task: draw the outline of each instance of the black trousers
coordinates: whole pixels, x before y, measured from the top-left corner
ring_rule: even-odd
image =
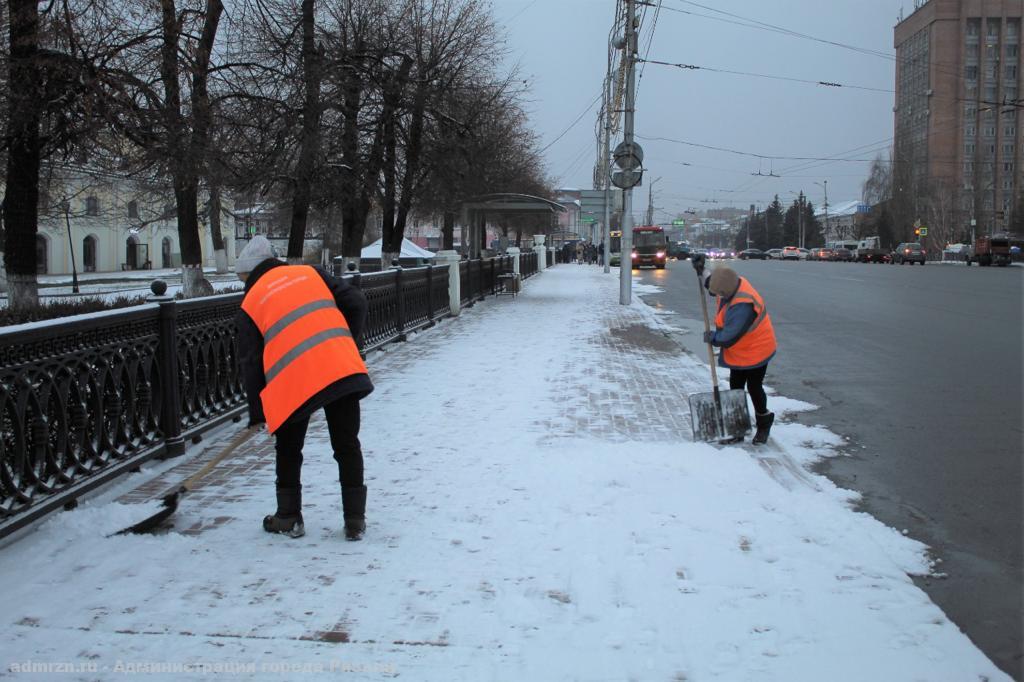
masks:
[[[360,443],[358,437],[360,426],[360,406],[358,398],[343,398],[324,407],[333,453],[339,469],[339,480],[342,487],[354,487],[363,485],[364,466]],[[289,422],[281,426],[276,433],[276,471],[278,488],[297,488],[301,483],[302,451],[309,418]]]
[[[767,369],[767,365],[751,369],[732,369],[730,375],[730,389],[746,389],[750,396],[757,414],[767,414],[767,397],[763,387],[763,382]]]

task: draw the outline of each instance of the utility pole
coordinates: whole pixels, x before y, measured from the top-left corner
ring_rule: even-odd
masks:
[[[804,225],[804,196],[801,191],[799,198],[798,207],[798,214],[799,248],[805,248]]]
[[[611,196],[610,161],[610,143],[612,111],[611,85],[612,81],[611,60],[609,56],[605,85],[605,114],[603,147],[602,151],[603,157],[600,165],[604,182],[604,209],[603,232],[603,272],[606,274],[610,273],[610,229],[611,211],[610,200]]]
[[[649,200],[646,221],[646,225],[654,225],[654,220],[653,213],[654,209],[653,204],[653,187],[655,183],[661,179],[661,177],[649,182]]]
[[[827,188],[827,179],[822,183],[816,182],[813,183],[823,187],[824,191],[824,204],[823,204],[825,220],[825,238],[826,242],[830,241],[831,234],[828,219],[828,211]]]
[[[627,148],[632,146],[634,139],[635,73],[634,75],[636,45],[634,0],[626,0],[626,15],[624,58],[626,73],[626,81],[624,111],[624,137],[623,141]],[[620,271],[620,305],[631,305],[632,251],[632,186],[623,190],[623,205]]]

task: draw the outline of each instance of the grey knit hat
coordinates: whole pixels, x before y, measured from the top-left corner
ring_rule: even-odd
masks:
[[[727,298],[734,295],[739,285],[739,277],[735,271],[728,267],[717,267],[712,271],[708,287],[709,291],[713,294],[720,297]]]
[[[250,241],[242,250],[236,259],[235,266],[236,273],[242,274],[251,272],[260,263],[265,260],[277,257],[277,253],[274,247],[265,236],[259,235],[255,235]]]

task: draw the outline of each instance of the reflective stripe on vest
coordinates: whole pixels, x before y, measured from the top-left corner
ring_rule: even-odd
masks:
[[[267,272],[250,288],[242,302],[242,308],[256,324],[264,340],[263,365],[266,384],[260,395],[269,431],[273,433],[302,405],[332,383],[353,375],[367,372],[345,318],[338,309],[332,294],[320,275],[311,266],[279,266]]]
[[[740,286],[731,299],[723,301],[719,308],[715,321],[718,329],[723,329],[729,305],[751,303],[755,313],[755,319],[747,330],[734,345],[722,349],[722,359],[728,367],[743,368],[756,366],[768,359],[775,353],[777,346],[772,323],[762,299],[758,293],[744,278],[740,278]]]

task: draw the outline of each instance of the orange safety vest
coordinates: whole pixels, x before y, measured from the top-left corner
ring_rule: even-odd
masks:
[[[266,385],[260,394],[268,429],[272,434],[301,406],[323,389],[337,381],[353,375],[367,372],[347,323],[328,287],[316,270],[309,266],[277,266],[259,278],[244,297],[241,307],[257,326],[264,339],[263,363]]]
[[[725,325],[726,316],[729,306],[733,304],[748,303],[753,305],[756,317],[747,330],[734,345],[722,349],[723,362],[727,367],[746,368],[757,366],[768,359],[776,352],[777,346],[772,323],[762,299],[759,294],[744,278],[740,278],[740,286],[731,299],[723,300],[718,310],[715,321],[718,329],[722,329]]]

